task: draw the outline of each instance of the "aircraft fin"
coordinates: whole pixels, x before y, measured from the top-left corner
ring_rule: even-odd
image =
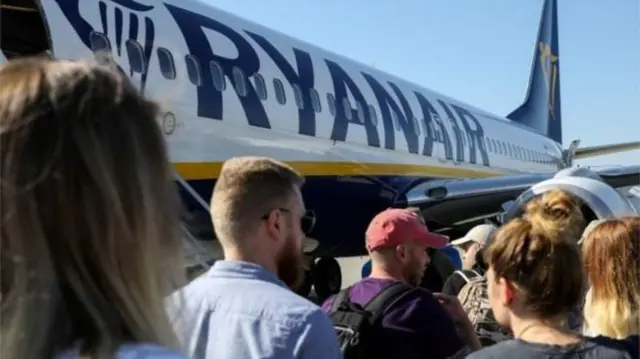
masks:
[[[526,96],[522,105],[509,114],[506,118],[527,126],[552,139],[558,143],[562,143],[562,127],[560,85],[560,70],[557,11],[557,0],[544,0],[537,41],[536,41],[529,83]]]

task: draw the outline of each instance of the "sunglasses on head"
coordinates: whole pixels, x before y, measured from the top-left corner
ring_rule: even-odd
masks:
[[[315,212],[312,210],[307,210],[304,215],[300,219],[300,225],[302,230],[305,235],[309,235],[315,226],[316,218]],[[285,208],[278,208],[274,209],[287,213],[291,214],[291,211]],[[269,213],[263,216],[262,219],[265,220],[269,218]]]

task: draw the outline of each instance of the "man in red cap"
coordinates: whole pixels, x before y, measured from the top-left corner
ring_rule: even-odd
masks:
[[[362,340],[367,347],[367,353],[375,353],[375,358],[415,358],[419,357],[440,358],[452,358],[463,357],[473,349],[481,348],[474,330],[460,303],[453,297],[433,293],[418,287],[425,269],[429,262],[427,248],[442,248],[448,244],[448,237],[430,232],[424,222],[414,211],[407,209],[387,209],[374,217],[366,231],[366,247],[372,262],[371,274],[335,296],[328,298],[321,307],[334,319],[334,325],[338,326],[342,325],[335,322],[350,316],[342,314],[350,309],[352,304],[357,304],[377,318],[367,333],[368,340]]]

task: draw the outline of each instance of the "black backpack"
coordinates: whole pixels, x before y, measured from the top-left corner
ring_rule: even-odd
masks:
[[[344,359],[349,359],[372,358],[372,353],[375,347],[371,341],[372,330],[381,323],[383,311],[403,296],[411,291],[415,289],[407,284],[399,282],[386,287],[366,304],[363,306],[359,304],[351,302],[348,295],[350,287],[339,292],[334,299],[329,315],[336,330],[342,353]]]

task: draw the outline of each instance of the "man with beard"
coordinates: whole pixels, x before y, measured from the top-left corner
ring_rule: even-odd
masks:
[[[388,288],[404,283],[407,288],[404,292],[395,296],[384,305],[379,319],[367,330],[366,351],[368,357],[383,358],[461,358],[480,345],[468,317],[455,297],[432,293],[425,289],[419,287],[425,268],[429,261],[427,248],[441,248],[447,245],[448,237],[429,232],[425,224],[415,212],[409,209],[387,209],[376,216],[367,228],[365,236],[367,250],[371,259],[372,267],[370,275],[337,295],[329,298],[322,305],[323,310],[331,314],[350,307],[349,303],[356,304],[367,310],[367,304]],[[346,306],[338,302],[337,298],[347,302]],[[340,315],[335,316],[338,320]]]
[[[303,279],[302,260],[305,232],[310,231],[315,219],[305,208],[300,189],[304,181],[302,176],[286,164],[264,157],[236,157],[225,162],[213,191],[211,202],[211,213],[215,232],[224,252],[224,260],[217,261],[210,270],[173,295],[168,303],[179,338],[192,358],[289,358],[304,359],[341,357],[336,334],[328,317],[318,306],[291,291]]]

